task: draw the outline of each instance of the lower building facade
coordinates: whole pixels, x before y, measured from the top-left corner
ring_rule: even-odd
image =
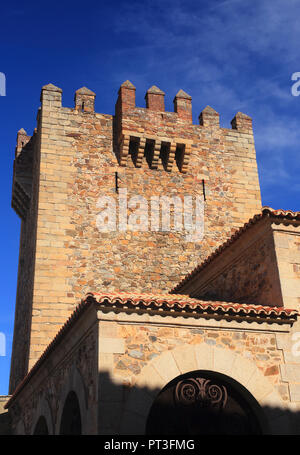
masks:
[[[132,434],[198,435],[203,434],[298,434],[300,421],[299,378],[300,362],[292,335],[300,331],[296,311],[283,309],[197,300],[181,295],[162,295],[90,294],[79,306],[17,389],[7,404],[12,419],[12,434]]]

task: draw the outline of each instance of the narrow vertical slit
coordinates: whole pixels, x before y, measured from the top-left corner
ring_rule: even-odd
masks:
[[[133,164],[136,165],[136,162],[138,150],[138,142],[132,137],[130,137],[129,150],[129,154],[131,157]]]
[[[144,155],[145,158],[149,168],[151,169],[152,162],[154,151],[154,141],[152,140],[146,140],[146,144],[145,148]]]
[[[167,167],[170,150],[170,144],[171,143],[163,142],[161,146],[160,157],[159,157],[163,166],[164,170],[167,171]]]
[[[175,155],[175,159],[177,166],[180,172],[182,170],[183,158],[184,158],[185,146],[184,144],[177,144]]]

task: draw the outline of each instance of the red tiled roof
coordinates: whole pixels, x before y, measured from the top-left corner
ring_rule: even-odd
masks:
[[[260,214],[255,215],[246,223],[240,228],[236,230],[232,236],[224,243],[222,244],[210,255],[192,271],[171,290],[170,293],[176,293],[189,281],[225,250],[228,247],[233,243],[246,231],[255,224],[261,220],[267,218],[273,218],[279,222],[292,220],[295,221],[300,221],[300,211],[295,212],[290,210],[281,210],[283,209],[275,210],[267,206],[263,206]]]
[[[233,317],[236,316],[244,317],[250,321],[254,319],[260,319],[272,321],[285,320],[288,322],[295,322],[298,312],[290,309],[257,305],[242,304],[223,302],[204,301],[177,294],[142,294],[115,292],[117,293],[88,293],[68,319],[26,376],[17,387],[12,396],[6,404],[4,408],[8,408],[22,389],[66,334],[74,325],[81,315],[92,305],[99,305],[101,309],[105,308],[114,310],[118,309],[145,309],[169,312],[172,311],[191,315],[198,313],[205,315],[213,315]]]
[[[190,311],[200,310],[200,312],[222,313],[240,314],[248,315],[251,313],[256,316],[271,317],[285,317],[294,316],[298,314],[296,310],[287,309],[283,307],[274,307],[251,304],[215,301],[206,301],[195,298],[191,298],[185,295],[173,294],[145,294],[123,293],[91,293],[87,294],[86,301],[93,299],[98,303],[110,308],[130,308],[159,309],[167,311],[172,310],[182,311],[183,310]]]

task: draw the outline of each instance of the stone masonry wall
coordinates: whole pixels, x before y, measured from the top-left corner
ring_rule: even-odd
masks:
[[[289,400],[289,396],[287,385],[281,382],[280,371],[280,365],[283,363],[282,352],[276,348],[276,334],[260,333],[232,330],[219,330],[200,328],[156,327],[128,325],[120,325],[118,328],[118,337],[125,339],[125,348],[123,354],[114,354],[114,368],[115,374],[134,381],[134,376],[139,374],[141,370],[149,361],[158,356],[165,351],[170,351],[179,346],[184,345],[197,345],[203,343],[208,345],[231,350],[234,352],[254,361],[263,374],[273,383],[284,400]]]
[[[300,365],[290,365],[294,361],[287,345],[292,341],[292,335],[299,327],[292,328],[287,324],[240,320],[230,321],[181,316],[157,315],[107,311],[102,312],[97,305],[86,308],[56,341],[43,360],[9,404],[9,416],[12,420],[12,434],[32,434],[40,417],[45,416],[50,434],[59,434],[65,401],[70,391],[75,391],[80,404],[83,434],[144,434],[145,422],[154,399],[165,385],[182,374],[201,370],[214,371],[231,377],[248,390],[263,408],[268,418],[285,417],[285,411],[299,411],[299,395],[296,375]],[[279,421],[274,434],[285,434],[286,429]],[[295,428],[296,435],[300,428]]]
[[[202,273],[195,277],[192,283],[186,283],[184,290],[178,292],[187,293],[192,296],[209,300],[215,300],[272,306],[283,306],[283,302],[273,237],[273,233],[269,223],[261,223],[250,229],[233,244],[207,266]]]
[[[37,220],[40,170],[39,165],[40,135],[37,132],[33,137],[32,146],[32,152],[33,157],[32,168],[31,197],[30,204],[26,215],[21,221],[20,247],[18,271],[18,278],[15,315],[13,345],[12,349],[13,353],[11,360],[10,380],[9,389],[11,394],[14,391],[19,381],[25,376],[28,366],[29,349],[31,336],[31,323],[32,311],[33,289],[35,269],[36,242]],[[22,153],[28,153],[29,151],[23,149]],[[22,157],[17,156],[17,160]]]
[[[116,116],[94,113],[94,93],[86,89],[76,92],[74,109],[61,106],[61,89],[50,85],[43,87],[41,98],[42,103],[39,126],[40,144],[39,156],[40,168],[35,263],[30,346],[24,344],[20,350],[14,349],[13,361],[17,364],[29,356],[29,363],[18,372],[12,371],[12,389],[39,357],[86,291],[121,290],[136,292],[168,291],[238,227],[261,209],[261,203],[251,119],[243,114],[237,114],[232,123],[232,129],[220,128],[217,113],[208,107],[200,114],[200,125],[191,124],[191,101],[184,92],[177,94],[174,113],[162,112],[161,94],[156,89],[147,95],[147,108],[136,108],[133,98],[134,90],[126,84],[121,87],[116,108]],[[203,199],[203,179],[205,186],[205,237],[199,242],[187,242],[183,232],[138,232],[126,231],[99,232],[97,225],[99,195],[118,197],[121,189],[126,189],[129,197],[139,195],[149,200],[151,196],[189,195]],[[24,310],[20,308],[18,318],[24,317]]]

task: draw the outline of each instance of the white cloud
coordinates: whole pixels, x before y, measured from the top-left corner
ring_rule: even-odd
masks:
[[[300,30],[299,26],[300,0],[231,0],[205,3],[195,1],[165,0],[126,4],[121,9],[115,21],[117,33],[121,36],[129,32],[137,43],[129,48],[120,47],[120,55],[136,56],[141,63],[132,73],[132,82],[138,81],[140,85],[145,84],[145,89],[159,81],[166,86],[160,87],[166,91],[166,98],[174,95],[178,89],[182,88],[192,96],[195,118],[208,103],[220,112],[221,126],[230,127],[230,121],[237,111],[241,111],[253,117],[256,143],[263,189],[279,183],[296,189],[300,167],[300,158],[298,152],[300,141],[300,100],[291,96],[291,73],[300,71],[299,54]]]

